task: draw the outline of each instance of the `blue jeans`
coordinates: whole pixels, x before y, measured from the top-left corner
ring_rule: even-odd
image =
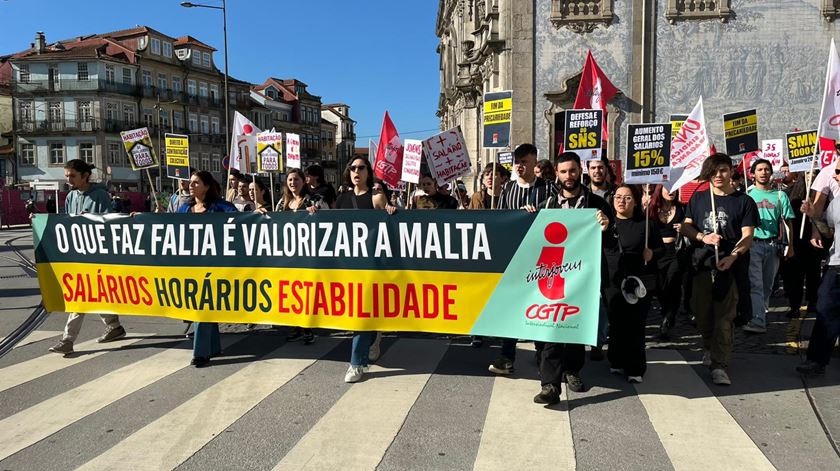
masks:
[[[828,365],[835,344],[840,334],[840,268],[831,267],[825,272],[818,292],[817,311],[817,318],[811,336],[807,353],[807,359],[823,365]]]
[[[779,268],[780,260],[777,249],[778,245],[774,240],[755,240],[750,250],[750,267],[749,271],[750,285],[750,294],[752,306],[752,324],[761,327],[767,327],[766,315],[769,304],[769,299],[772,293],[775,278]]]
[[[597,338],[597,347],[603,347],[607,343],[609,330],[609,326],[608,309],[603,294],[600,296],[599,309],[598,333]]]
[[[369,365],[369,354],[370,348],[376,338],[377,332],[375,331],[367,331],[363,332],[358,332],[354,334],[352,341],[351,359],[350,362],[351,366],[365,366]]]
[[[212,323],[198,322],[200,323],[194,323],[194,338],[193,357],[203,357],[208,358],[221,352],[221,347],[218,323]]]

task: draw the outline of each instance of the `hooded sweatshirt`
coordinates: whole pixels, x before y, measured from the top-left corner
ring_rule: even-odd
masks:
[[[111,197],[104,185],[99,183],[92,183],[85,193],[78,189],[74,189],[68,193],[65,203],[65,210],[67,214],[78,215],[83,213],[102,214],[111,212],[111,208],[112,202]]]

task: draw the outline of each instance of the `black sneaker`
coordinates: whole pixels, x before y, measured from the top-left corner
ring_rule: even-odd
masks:
[[[295,328],[285,339],[289,342],[295,342],[304,339],[304,332],[303,330],[299,328]]]
[[[303,344],[306,345],[311,345],[315,340],[315,336],[311,331],[307,330],[307,331],[303,332],[302,336]]]
[[[670,335],[670,330],[673,324],[673,321],[667,317],[664,317],[660,325],[659,338],[662,340],[668,340]]]
[[[125,337],[126,333],[125,329],[121,326],[114,328],[107,328],[104,334],[97,339],[97,343],[105,343],[117,340]]]
[[[191,361],[190,365],[192,365],[196,368],[201,368],[209,366],[210,360],[208,357],[194,357]]]
[[[603,347],[599,347],[595,346],[591,348],[590,353],[590,360],[593,361],[602,361],[604,358]]]
[[[488,370],[492,373],[499,375],[509,375],[513,373],[514,369],[513,362],[505,357],[501,356],[489,365]]]
[[[555,386],[551,384],[546,385],[542,386],[541,392],[534,397],[534,402],[538,404],[545,404],[549,405],[556,404],[560,401],[560,393],[559,389]]]
[[[823,375],[825,372],[825,366],[813,361],[809,360],[801,364],[796,367],[797,372],[804,376],[814,376]]]
[[[565,378],[567,385],[570,390],[574,392],[583,392],[585,388],[584,384],[578,375],[574,373],[566,373]]]

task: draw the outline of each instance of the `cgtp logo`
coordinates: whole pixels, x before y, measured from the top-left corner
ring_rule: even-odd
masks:
[[[558,222],[554,222],[546,226],[544,233],[545,240],[551,245],[544,246],[536,263],[539,275],[538,286],[541,294],[548,300],[557,301],[565,298],[565,280],[562,275],[563,260],[565,255],[565,249],[562,245],[568,237],[568,230],[564,225]],[[528,307],[525,313],[525,317],[530,320],[545,320],[553,323],[564,322],[568,316],[580,313],[580,308],[566,303],[556,302],[543,304],[534,304]]]

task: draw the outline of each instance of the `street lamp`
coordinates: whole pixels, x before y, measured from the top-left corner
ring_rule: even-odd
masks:
[[[191,3],[193,2],[181,2],[180,5],[186,8],[208,8],[222,11],[223,15],[224,50],[224,60],[225,64],[224,79],[224,98],[223,96],[225,113],[224,119],[225,125],[225,140],[226,152],[229,152],[230,141],[229,110],[228,72],[228,52],[227,39],[226,16],[226,0],[221,0],[223,6],[219,6]]]

